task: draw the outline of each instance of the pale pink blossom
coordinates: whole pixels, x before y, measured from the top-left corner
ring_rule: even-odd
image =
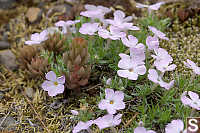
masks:
[[[115,91],[111,89],[106,89],[105,92],[105,99],[101,100],[99,104],[98,103],[98,107],[102,110],[106,110],[105,109],[107,110],[109,114],[115,114],[116,112],[116,110],[124,109],[125,107],[125,103],[123,101],[124,97],[124,93],[121,91],[117,91],[113,92]]]
[[[172,64],[173,59],[168,53],[165,49],[161,48],[157,48],[159,49],[154,49],[155,55],[150,55],[155,59],[154,63],[154,67],[155,65],[157,69],[157,66],[159,68],[161,64],[164,66],[168,66],[171,62]]]
[[[151,26],[148,26],[149,30],[153,32],[155,36],[159,37],[161,39],[168,40],[170,39],[166,37],[166,34],[165,34],[156,28]]]
[[[86,34],[90,35],[94,35],[95,33],[96,32],[97,32],[99,27],[99,23],[84,23],[79,30],[80,33],[83,34],[88,35]]]
[[[132,61],[133,59],[135,63],[139,64],[140,62],[144,62],[145,58],[145,45],[141,43],[138,44],[134,47],[130,47],[130,55],[132,59]]]
[[[144,75],[146,72],[146,68],[144,64],[144,62],[139,59],[135,59],[135,60],[131,57],[125,54],[120,54],[118,55],[122,58],[121,59],[118,64],[118,67],[124,70],[118,70],[117,72],[118,76],[122,77],[127,78],[130,80],[136,80],[138,79],[138,75]]]
[[[118,10],[114,12],[114,20],[110,19],[105,20],[110,24],[116,27],[120,30],[122,31],[133,30],[140,30],[137,26],[133,26],[133,23],[127,23],[132,20],[132,16],[125,17],[125,13],[119,10]]]
[[[90,11],[94,11],[99,9],[102,10],[103,13],[107,13],[111,12],[111,9],[108,8],[100,5],[101,6],[89,5],[91,4],[87,4],[84,6],[86,10]]]
[[[181,132],[186,133],[188,132],[185,130],[184,129],[184,124],[182,120],[178,119],[176,120],[172,120],[171,123],[167,124],[165,128],[165,133],[183,133]]]
[[[167,71],[173,71],[177,66],[175,64],[171,64],[173,60],[173,59],[168,53],[165,49],[161,48],[157,48],[159,49],[154,49],[154,51],[156,55],[152,55],[152,56],[155,60],[154,62],[154,66],[155,66],[157,70],[161,71],[163,73]]]
[[[107,30],[101,27],[98,29],[98,35],[103,38],[105,39],[109,39],[108,38],[112,40],[119,40],[121,38],[126,36],[126,33],[124,32],[119,31],[119,29],[113,26],[110,26],[109,30],[110,28],[110,31]]]
[[[163,73],[167,71],[172,71],[176,69],[174,68],[178,67],[174,64],[171,64],[171,65],[168,63],[169,64],[165,63],[163,64],[161,64],[156,66],[157,70],[161,71]]]
[[[149,72],[148,77],[148,79],[155,83],[160,85],[162,87],[168,90],[173,87],[174,83],[174,80],[170,81],[169,83],[165,82],[162,80],[162,76],[160,75],[158,75],[157,71],[154,69],[149,69],[148,74]]]
[[[86,11],[82,11],[80,14],[80,15],[91,18],[92,19],[97,19],[95,18],[102,20],[104,20],[104,15],[107,13],[111,12],[111,9],[108,8],[103,6],[98,6],[87,4],[85,6]]]
[[[138,127],[134,129],[134,133],[156,133],[156,132],[152,130],[148,130],[145,128],[141,126]]]
[[[75,110],[71,110],[71,113],[74,115],[78,115],[79,113],[79,112]]]
[[[82,130],[86,130],[95,122],[91,120],[90,121],[84,122],[80,121],[74,128],[72,132],[73,133],[77,133]]]
[[[56,95],[64,92],[64,89],[65,77],[63,76],[57,78],[55,73],[52,71],[48,72],[46,75],[46,79],[48,80],[45,80],[42,84],[42,88],[46,91],[48,91],[48,95],[51,96],[56,96]]]
[[[192,61],[188,59],[187,58],[187,62],[184,61],[184,65],[189,68],[192,69],[195,74],[200,75],[200,67],[199,67]]]
[[[95,19],[103,20],[104,19],[104,15],[106,15],[101,11],[103,10],[98,9],[97,10],[85,11],[81,12],[80,15],[91,18],[93,22],[94,20]]]
[[[30,45],[35,44],[39,44],[44,41],[48,39],[48,34],[47,30],[44,30],[40,33],[35,33],[31,35],[31,40],[29,41],[25,41],[25,44]]]
[[[123,44],[128,47],[135,47],[137,45],[138,41],[139,40],[135,37],[131,35],[128,35],[128,38],[126,37],[121,38]]]
[[[62,21],[57,21],[59,22],[55,23],[55,26],[60,27],[62,27],[62,34],[66,34],[68,29],[73,29],[69,26],[75,25],[75,24],[80,22],[80,20],[76,20],[72,21],[73,20],[64,21],[60,20]],[[70,32],[72,32],[71,30]]]
[[[199,95],[198,94],[191,91],[188,92],[188,97],[187,95],[187,91],[185,91],[181,96],[181,100],[184,105],[187,105],[198,110],[200,110],[200,102]]]
[[[148,8],[148,10],[158,10],[159,9],[161,5],[165,4],[165,2],[158,2],[158,3],[151,5],[147,5],[139,3],[136,3],[136,7],[139,8]]]
[[[94,120],[94,122],[99,128],[101,130],[105,128],[112,127],[114,127],[120,124],[121,122],[121,120],[122,114],[118,114],[114,116],[112,114],[108,114],[102,117],[96,118],[98,119]]]
[[[153,36],[152,38],[152,36],[148,36],[146,39],[146,45],[147,45],[149,50],[159,49],[157,48],[159,48],[159,41],[157,36]]]

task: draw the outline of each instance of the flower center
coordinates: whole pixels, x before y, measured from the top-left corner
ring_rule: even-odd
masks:
[[[57,87],[58,83],[59,82],[54,82],[54,86],[55,84]]]
[[[133,72],[134,71],[131,67],[131,69],[129,69],[129,72]]]
[[[114,101],[112,100],[110,100],[110,104],[114,104]]]

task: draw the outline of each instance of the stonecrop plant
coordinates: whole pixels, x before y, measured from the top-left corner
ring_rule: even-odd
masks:
[[[159,26],[155,27],[157,22],[146,23],[146,25],[137,25],[132,23],[133,17],[131,16],[126,16],[124,12],[120,10],[115,10],[113,14],[113,18],[106,18],[105,15],[111,12],[111,9],[103,6],[85,5],[86,10],[81,12],[80,15],[79,20],[60,21],[55,23],[55,27],[50,27],[44,30],[40,33],[36,33],[32,34],[30,40],[25,42],[26,46],[25,47],[27,55],[20,54],[19,60],[23,63],[22,68],[26,70],[45,74],[46,79],[41,86],[43,90],[47,92],[49,96],[54,97],[63,93],[70,96],[66,90],[72,90],[76,93],[81,94],[83,87],[90,83],[90,77],[93,71],[95,71],[93,65],[98,64],[106,64],[120,80],[123,83],[127,83],[121,91],[111,87],[115,81],[113,78],[107,79],[106,86],[111,86],[102,89],[100,97],[97,102],[98,110],[94,115],[100,112],[99,117],[93,117],[83,121],[81,119],[80,111],[72,110],[71,112],[76,117],[80,117],[77,125],[73,128],[72,132],[77,133],[82,130],[86,130],[91,133],[97,126],[99,130],[110,128],[113,133],[122,132],[124,131],[118,131],[116,127],[122,123],[125,111],[122,111],[129,107],[126,105],[127,99],[132,100],[139,94],[128,94],[126,88],[131,88],[136,90],[131,92],[134,93],[138,91],[138,90],[132,87],[136,85],[146,84],[150,85],[150,92],[148,96],[152,95],[153,91],[160,87],[165,89],[159,90],[165,94],[163,95],[159,95],[159,99],[165,98],[168,100],[164,95],[171,93],[166,91],[178,91],[176,87],[178,83],[177,78],[168,76],[176,69],[176,64],[173,64],[173,59],[166,49],[159,46],[160,42],[168,41],[169,39],[165,33],[161,31]],[[179,95],[179,103],[197,110],[200,110],[200,100],[198,94],[189,90]],[[176,118],[165,118],[168,120],[159,120],[165,123],[165,128],[161,126],[166,133],[179,133],[186,132],[186,128],[184,131],[184,119],[174,117]],[[130,132],[139,133],[157,133],[153,129],[157,129],[156,128],[147,124],[143,124],[144,121],[139,124],[136,122]],[[155,17],[153,12],[159,9],[166,2],[161,2],[153,5],[146,5],[138,3],[137,2],[136,7],[141,8],[147,8],[149,13],[147,17]],[[187,68],[192,69],[194,75],[192,81],[196,76],[200,75],[200,67],[189,59],[184,63]],[[145,116],[140,118],[143,120],[151,114],[145,114]],[[36,47],[41,44],[40,50],[36,52]],[[39,68],[33,67],[35,61],[40,63],[35,63]],[[147,99],[146,95],[144,95],[143,99]],[[153,104],[153,100],[149,102]],[[144,104],[145,108],[149,108]],[[177,112],[173,108],[172,111]],[[175,119],[169,123],[171,119]]]

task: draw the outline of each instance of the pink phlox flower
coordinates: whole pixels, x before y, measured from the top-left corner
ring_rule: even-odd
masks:
[[[152,130],[148,130],[145,128],[141,126],[138,126],[138,127],[134,129],[134,133],[156,133],[156,132]]]
[[[79,112],[75,110],[71,110],[71,113],[74,115],[78,115],[79,113]]]
[[[62,33],[65,34],[67,33],[67,29],[74,29],[70,26],[77,24],[75,23],[79,23],[80,21],[81,20],[77,20],[71,21],[73,20],[64,21],[60,20],[62,21],[57,21],[59,22],[55,23],[55,26],[60,27],[62,27]],[[72,31],[71,30],[71,32],[72,32]]]
[[[149,50],[159,49],[157,48],[159,48],[159,41],[157,36],[153,36],[152,38],[152,36],[148,36],[146,39],[146,45],[147,45]]]
[[[187,62],[184,61],[184,65],[189,68],[192,69],[195,74],[200,75],[200,67],[199,67],[192,61],[188,59],[187,58]]]
[[[174,83],[174,80],[173,80],[168,83],[167,83],[163,81],[161,76],[159,75],[158,74],[156,70],[154,69],[149,69],[148,74],[149,72],[148,77],[148,79],[153,82],[160,85],[162,87],[168,90],[172,87],[173,87]]]
[[[103,13],[107,13],[111,12],[111,9],[108,8],[100,5],[101,6],[89,5],[91,4],[87,4],[84,6],[86,10],[90,11],[94,11],[99,9],[102,10]]]
[[[200,110],[200,102],[199,95],[198,94],[191,91],[188,92],[188,96],[185,95],[187,95],[187,91],[185,91],[181,96],[181,100],[184,105],[187,105],[198,110]]]
[[[132,20],[132,16],[125,17],[125,13],[119,10],[118,10],[114,12],[114,20],[110,19],[105,20],[110,24],[116,27],[122,31],[133,30],[139,30],[141,29],[136,26],[133,26],[133,23],[126,23]]]
[[[169,61],[168,63],[164,63],[156,66],[157,70],[158,70],[164,73],[164,72],[168,71],[172,71],[176,69],[174,68],[178,67],[174,64],[171,64],[170,66]]]
[[[98,107],[102,110],[106,110],[105,109],[107,110],[109,114],[115,114],[116,112],[116,110],[124,109],[125,107],[125,103],[123,101],[124,97],[124,93],[121,91],[117,91],[113,92],[115,91],[111,89],[106,89],[105,92],[105,99],[101,100],[99,104],[98,103]]]
[[[46,75],[46,79],[48,80],[45,80],[42,84],[42,88],[46,91],[48,91],[48,95],[51,96],[55,96],[60,93],[63,93],[64,91],[64,89],[65,77],[63,76],[57,78],[55,73],[52,71],[48,72]]]
[[[110,28],[110,36],[111,34],[110,39],[115,40],[120,40],[118,39],[122,38],[126,36],[126,33],[125,32],[121,32],[117,27],[111,25]]]
[[[106,14],[103,14],[102,10],[98,9],[97,10],[85,11],[81,12],[80,15],[91,18],[92,20],[93,22],[94,20],[95,19],[104,20],[104,15]]]
[[[159,37],[161,39],[168,40],[170,39],[166,37],[166,34],[165,34],[159,30],[154,27],[150,26],[148,26],[149,30],[153,32],[155,36]]]
[[[96,118],[98,119],[94,120],[94,122],[99,128],[101,130],[105,128],[112,127],[114,127],[120,124],[121,122],[121,120],[122,114],[118,114],[114,116],[112,114],[108,114],[102,117]]]
[[[117,72],[118,76],[122,77],[127,78],[130,80],[136,80],[138,79],[138,75],[144,75],[146,72],[146,68],[144,64],[145,64],[144,62],[139,59],[135,60],[131,57],[125,54],[120,54],[118,55],[122,58],[121,59],[118,64],[118,67],[124,70],[118,70]]]
[[[86,4],[85,7],[85,9],[88,11],[84,11],[80,13],[80,15],[91,18],[92,19],[96,19],[96,18],[102,21],[103,19],[104,21],[104,15],[107,13],[111,12],[111,9],[108,8],[103,6],[98,6]]]
[[[123,44],[128,47],[135,47],[137,45],[138,41],[139,40],[135,37],[131,35],[128,35],[128,38],[126,37],[121,38]]]
[[[182,133],[187,133],[187,130],[184,130],[184,124],[182,120],[178,119],[176,120],[172,120],[171,123],[167,124],[165,128],[165,133],[179,133],[184,132]]]
[[[25,44],[30,45],[35,44],[39,44],[44,41],[48,39],[48,34],[47,30],[44,30],[40,33],[35,33],[31,35],[31,40],[29,41],[25,41]]]
[[[141,43],[137,44],[136,46],[132,47],[130,47],[130,55],[132,59],[132,61],[133,59],[135,63],[139,64],[140,62],[144,62],[145,58],[145,45]]]
[[[86,34],[90,35],[94,35],[96,31],[97,32],[99,28],[99,23],[84,23],[79,30],[80,33],[83,34],[88,35]]]
[[[156,55],[150,55],[155,59],[154,64],[154,66],[158,67],[162,64],[164,66],[166,66],[170,64],[171,62],[172,64],[173,59],[168,53],[165,49],[161,48],[157,48],[159,49],[154,49],[154,51]]]
[[[77,133],[82,130],[86,130],[95,122],[93,120],[89,120],[91,121],[83,122],[82,121],[78,122],[78,123],[74,128],[72,132],[73,133]]]
[[[139,3],[136,3],[136,7],[139,8],[148,8],[148,10],[158,10],[159,9],[161,5],[165,4],[165,2],[158,2],[158,3],[151,5],[147,5]]]
[[[109,39],[108,38],[112,40],[119,40],[121,38],[126,36],[126,33],[124,32],[119,31],[118,28],[114,27],[115,26],[110,26],[110,31],[107,30],[101,27],[98,29],[98,35],[103,38],[105,39]]]

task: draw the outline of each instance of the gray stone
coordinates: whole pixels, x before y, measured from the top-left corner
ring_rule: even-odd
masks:
[[[4,97],[4,93],[0,91],[0,100]]]
[[[41,21],[42,15],[42,10],[40,8],[32,7],[30,8],[29,8],[26,14],[26,17],[30,23],[34,23],[39,21],[40,19]]]
[[[26,94],[29,98],[33,98],[35,92],[34,92],[33,88],[25,88],[25,92]]]
[[[0,125],[1,123],[0,128],[1,128],[9,130],[15,130],[16,126],[16,122],[17,123],[15,119],[12,117],[8,116],[8,117],[5,118],[5,117],[0,118]]]
[[[5,41],[0,41],[0,50],[6,49],[10,48],[10,43],[9,43]]]
[[[12,50],[4,50],[0,51],[0,65],[3,65],[7,68],[11,70],[15,70],[19,67],[18,66],[16,63],[16,59],[15,55],[10,51]]]
[[[16,2],[16,0],[0,0],[0,9],[8,9],[13,8],[13,7]]]

